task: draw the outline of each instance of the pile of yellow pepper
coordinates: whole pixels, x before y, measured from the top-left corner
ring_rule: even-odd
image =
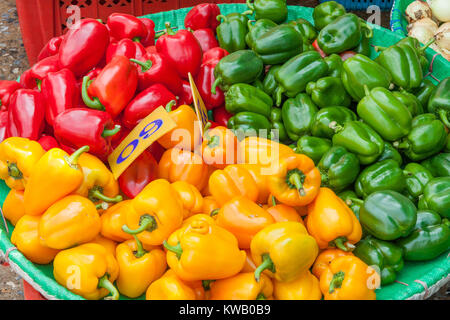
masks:
[[[375,289],[380,277],[375,271],[351,253],[352,246],[361,239],[361,226],[351,209],[330,189],[321,187],[320,173],[310,158],[293,152],[289,147],[264,138],[248,137],[239,142],[231,131],[223,127],[210,129],[203,143],[203,157],[184,149],[168,148],[158,164],[158,179],[151,182],[133,199],[123,199],[116,181],[107,166],[84,147],[70,155],[57,147],[45,152],[38,142],[16,137],[9,138],[0,143],[0,176],[11,189],[3,205],[4,215],[15,227],[10,241],[31,261],[38,264],[47,264],[53,261],[54,277],[58,283],[86,299],[119,298],[120,294],[134,299],[143,295],[149,300],[184,299],[240,299],[375,299]],[[277,163],[270,175],[261,174],[271,163],[249,163],[245,159],[276,149]],[[237,157],[228,165],[216,159],[226,160],[226,141],[235,143]]]

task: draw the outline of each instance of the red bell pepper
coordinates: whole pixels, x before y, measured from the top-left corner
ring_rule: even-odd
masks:
[[[87,75],[83,78],[82,95],[83,101],[89,108],[107,111],[114,119],[122,111],[131,100],[136,92],[138,80],[138,74],[136,66],[127,58],[123,56],[116,56],[105,67],[93,82],[89,85],[90,79]]]
[[[8,107],[10,102],[10,99],[13,93],[22,87],[19,82],[14,81],[4,80],[0,80],[0,109],[5,111]]]
[[[160,160],[166,149],[160,145],[157,141],[155,141],[145,150],[149,152],[150,152],[157,162],[159,163]]]
[[[199,70],[202,58],[202,50],[200,44],[192,33],[187,30],[180,30],[176,32],[170,28],[170,23],[166,23],[166,33],[159,38],[156,43],[156,49],[175,69],[181,78],[188,79],[189,71],[194,78]]]
[[[56,72],[60,70],[58,62],[59,59],[57,55],[55,56],[51,56],[43,59],[35,64],[28,70],[24,72],[20,78],[20,82],[23,87],[29,89],[36,89],[40,90],[42,81],[47,75],[48,73],[52,72]]]
[[[116,126],[117,125],[120,125],[121,127],[119,132],[111,137],[111,145],[113,149],[117,148],[122,141],[126,138],[131,131],[131,130],[122,125],[122,123],[117,121],[115,121]]]
[[[111,36],[118,40],[127,38],[139,42],[146,38],[148,34],[148,30],[145,24],[138,18],[132,15],[123,13],[113,13],[108,17],[107,24],[109,28]]]
[[[39,54],[38,57],[38,61],[40,61],[48,57],[55,55],[57,55],[59,51],[59,49],[63,40],[64,36],[58,36],[50,39],[42,49]]]
[[[228,120],[232,117],[232,114],[227,111],[224,106],[220,106],[222,107],[215,108],[213,111],[213,115],[215,123],[216,122],[220,125],[226,127],[227,127]]]
[[[7,110],[4,110],[0,111],[0,142],[1,142],[8,137],[6,135],[8,120],[8,112]]]
[[[78,106],[79,102],[80,91],[77,87],[77,83],[74,74],[68,69],[63,69],[57,72],[52,72],[47,75],[42,82],[42,93],[45,103],[46,110],[45,117],[48,124],[53,125],[54,119],[58,114],[68,109],[73,108]]]
[[[119,55],[124,56],[130,59],[136,59],[140,60],[146,55],[146,51],[144,47],[141,43],[135,42],[129,39],[123,39],[118,42],[110,43],[107,50],[106,55],[106,63],[109,63],[114,57]]]
[[[73,26],[64,37],[59,50],[59,63],[61,68],[69,68],[77,77],[82,76],[99,64],[104,56],[110,41],[110,37],[109,32],[105,25],[94,19],[87,18],[89,19],[83,19]]]
[[[312,44],[313,48],[320,54],[322,58],[325,58],[327,55],[319,46],[316,38]]]
[[[72,108],[61,113],[54,119],[54,136],[60,144],[68,147],[77,149],[85,145],[90,147],[89,152],[97,156],[102,160],[106,160],[111,151],[111,137],[121,130],[119,125],[115,126],[111,116],[106,112],[82,108]]]
[[[223,92],[220,88],[217,88],[215,94],[211,93],[211,89],[215,81],[214,70],[219,61],[218,59],[214,60],[212,59],[207,62],[202,64],[199,72],[195,78],[195,81],[199,92],[204,102],[207,109],[210,110],[220,106],[224,104],[225,100],[225,96]]]
[[[133,162],[121,175],[118,180],[120,189],[127,197],[132,199],[136,197],[142,190],[148,184],[153,180],[157,179],[158,173],[158,164],[152,155],[146,150],[142,154],[137,157]]]
[[[215,30],[220,23],[217,19],[217,16],[221,14],[220,9],[217,4],[209,3],[206,3],[197,5],[189,11],[185,18],[184,24],[186,28],[191,28],[192,30],[196,30],[204,28],[210,28]]]
[[[45,103],[41,93],[39,91],[28,89],[19,89],[12,95],[8,111],[8,122],[6,135],[9,137],[22,137],[34,140],[38,140],[43,132],[45,121],[44,122],[45,112]]]
[[[135,127],[139,122],[151,113],[160,106],[165,106],[172,101],[176,101],[176,96],[163,85],[161,84],[154,84],[143,91],[136,96],[126,107],[123,114],[122,119],[122,123],[127,127],[131,129]]]
[[[206,52],[210,49],[217,47],[219,47],[219,44],[215,36],[215,34],[213,30],[208,28],[204,28],[202,29],[198,29],[194,31],[193,32],[194,37],[195,36],[199,43],[202,49],[202,52]]]
[[[228,55],[229,53],[224,49],[217,46],[217,47],[211,49],[205,52],[204,53],[202,61],[202,63],[205,63],[209,61],[210,60],[219,60]]]
[[[146,38],[141,40],[141,43],[144,47],[153,46],[155,45],[155,24],[153,21],[153,20],[146,18],[139,18],[144,24],[146,26],[148,33]]]
[[[357,54],[355,51],[344,51],[340,53],[339,54],[340,58],[341,56],[342,61],[344,61],[349,58]]]
[[[154,45],[146,47],[146,49],[147,53],[151,54],[153,53],[157,53],[156,47],[157,46]]]
[[[47,151],[53,148],[60,148],[60,146],[56,139],[52,136],[47,135],[43,135],[38,141],[44,150]]]
[[[191,105],[193,102],[193,97],[191,87],[188,81],[184,80],[182,82],[183,88],[183,92],[179,97],[178,101],[178,105]]]
[[[170,91],[178,95],[183,94],[182,80],[171,64],[158,53],[148,53],[145,57],[146,61],[144,62],[133,59],[130,60],[139,66],[138,79],[138,91],[140,92],[157,83],[160,83],[167,87]]]

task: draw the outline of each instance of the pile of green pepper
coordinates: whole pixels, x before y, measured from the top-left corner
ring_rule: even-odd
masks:
[[[360,221],[365,236],[356,246],[354,254],[370,265],[378,265],[383,285],[392,283],[403,267],[405,261],[421,261],[433,259],[450,249],[450,76],[436,84],[423,76],[427,73],[429,62],[423,53],[430,43],[423,46],[415,39],[408,37],[387,48],[377,47],[371,49],[372,30],[365,22],[334,1],[322,3],[314,9],[313,23],[303,19],[288,21],[285,0],[247,1],[250,11],[219,18],[222,22],[217,29],[219,44],[231,53],[222,59],[215,68],[215,81],[212,92],[218,85],[225,93],[225,109],[233,115],[228,122],[228,129],[244,131],[245,135],[257,135],[260,129],[268,130],[270,139],[277,139],[293,148],[295,152],[307,155],[314,161],[322,176],[322,186],[331,188],[348,204]],[[379,52],[376,59],[369,58],[372,49]],[[255,13],[255,20],[249,20],[246,14]]]

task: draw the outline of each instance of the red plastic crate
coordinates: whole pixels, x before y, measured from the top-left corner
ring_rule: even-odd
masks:
[[[132,14],[136,16],[188,7],[207,2],[212,3],[232,3],[245,2],[245,0],[136,0],[16,0],[16,3],[23,40],[30,65],[34,64],[41,49],[52,37],[60,35],[65,31],[67,19],[74,13],[68,10],[69,6],[79,6],[81,18],[99,18],[105,21],[111,13],[118,12]]]

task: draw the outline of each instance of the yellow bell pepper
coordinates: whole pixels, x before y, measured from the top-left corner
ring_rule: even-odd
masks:
[[[173,271],[169,269],[162,277],[152,283],[148,288],[146,292],[146,300],[200,300],[204,298],[204,291],[201,285],[201,281],[192,282],[188,282],[184,281],[177,276]]]
[[[7,186],[12,189],[20,190],[24,190],[35,165],[42,156],[44,155],[45,151],[38,142],[20,137],[10,137],[0,143],[0,179],[4,180]]]
[[[239,250],[238,242],[234,235],[225,229],[218,226],[208,216],[202,215],[199,217],[193,216],[189,222],[170,235],[167,241],[164,241],[164,246],[167,250],[167,261],[170,268],[174,271],[177,276],[186,281],[209,280],[223,279],[237,274],[242,268],[245,262],[246,256],[244,251]]]
[[[257,164],[268,170],[262,171],[261,174],[269,176],[271,171],[277,168],[279,164],[278,160],[282,157],[294,154],[294,151],[289,147],[271,140],[259,137],[251,136],[244,139],[239,143],[238,154],[239,154],[238,163]]]
[[[117,277],[119,272],[119,268],[117,262],[111,253],[110,253],[102,246],[96,243],[87,243],[68,249],[59,252],[54,259],[53,268],[53,275],[58,283],[74,293],[79,295],[89,300],[98,300],[106,296],[111,293],[113,300],[118,300],[120,294],[113,284]]]
[[[356,243],[361,239],[362,233],[361,225],[353,212],[342,199],[340,199],[330,188],[320,188],[319,193],[312,203],[308,204],[308,212],[307,227],[309,234],[315,238],[320,248],[323,249],[331,247],[336,247],[344,251],[351,251]]]
[[[83,172],[77,164],[79,156],[83,153],[89,150],[89,146],[84,146],[69,156],[66,152],[58,148],[51,149],[45,153],[35,165],[31,174],[24,193],[25,207],[26,214],[33,215],[40,215],[57,201],[76,190],[81,184],[83,180]]]
[[[221,208],[220,207],[218,203],[213,196],[207,196],[203,198],[203,203],[202,212],[205,214],[215,216],[213,215],[219,211],[217,210]],[[214,214],[213,212],[214,210]]]
[[[322,293],[320,289],[319,281],[308,269],[306,271],[293,281],[287,282],[274,281],[274,295],[275,299],[280,300],[320,300],[322,297]]]
[[[183,205],[184,211],[183,209],[183,214],[184,220],[194,214],[203,213],[203,198],[199,190],[195,186],[184,181],[178,181],[171,184],[174,189],[179,197]]]
[[[89,199],[76,195],[70,195],[56,202],[43,214],[39,224],[39,233],[41,244],[56,249],[66,249],[76,245],[92,241],[99,233],[101,229],[101,222],[100,217],[94,205]]]
[[[126,223],[126,216],[128,211],[134,211],[132,204],[132,200],[125,200],[114,205],[110,207],[100,216],[101,222],[101,235],[107,238],[118,242],[122,242],[133,238],[130,234],[127,233],[122,230],[122,226]]]
[[[255,271],[255,277],[257,281],[263,271],[272,277],[279,281],[291,281],[299,277],[303,272],[311,267],[318,254],[318,247],[315,239],[308,234],[305,227],[301,223],[289,221],[287,222],[280,222],[269,225],[257,233],[254,237],[251,243],[251,251],[253,260],[258,267]]]
[[[144,293],[152,282],[161,277],[166,270],[167,266],[165,252],[159,247],[144,247],[135,235],[135,240],[129,240],[118,245],[116,251],[116,257],[120,271],[116,283],[120,293],[128,297],[133,298],[138,297]]]
[[[255,264],[252,258],[251,253],[249,249],[247,249],[245,250],[246,254],[246,260],[242,269],[241,272],[242,273],[250,272],[254,273],[254,270],[255,272],[257,266]]]
[[[17,223],[11,235],[11,241],[24,256],[31,261],[38,264],[47,264],[51,262],[59,251],[42,245],[39,240],[39,235],[38,230],[41,217],[39,216],[24,215]]]
[[[375,270],[367,265],[361,260],[354,256],[342,256],[333,260],[320,276],[320,287],[325,300],[375,300],[376,296],[375,289],[380,282],[380,276]]]
[[[100,234],[99,234],[94,238],[95,239],[89,242],[92,243],[96,243],[101,245],[110,253],[115,257],[117,244],[116,242],[110,239],[104,237]]]
[[[5,217],[7,219],[15,226],[19,219],[25,215],[24,196],[24,192],[13,189],[10,189],[8,194],[4,201],[2,210]]]
[[[169,182],[163,179],[157,179],[148,184],[132,201],[134,210],[128,211],[126,215],[126,225],[122,227],[122,230],[130,234],[136,234],[141,242],[147,245],[161,245],[168,236],[182,225],[184,212],[182,204],[178,197],[173,196],[176,192]]]
[[[335,259],[339,257],[349,255],[353,255],[352,252],[348,251],[343,251],[339,249],[335,248],[330,248],[332,249],[327,249],[321,252],[320,253],[316,259],[313,266],[311,270],[314,275],[319,279],[322,273],[322,272],[328,268],[330,263]]]
[[[93,155],[85,153],[79,157],[78,164],[81,168],[83,173],[83,181],[76,191],[74,193],[88,198],[95,203],[99,201],[115,203],[122,201],[122,197],[119,193],[119,187],[118,183],[114,178],[112,173],[105,165],[102,161]]]
[[[265,300],[271,298],[273,293],[273,287],[272,280],[267,276],[263,274],[258,282],[255,279],[253,272],[249,272],[245,273],[240,273],[234,276],[225,279],[217,280],[211,283],[209,299],[212,300]]]

